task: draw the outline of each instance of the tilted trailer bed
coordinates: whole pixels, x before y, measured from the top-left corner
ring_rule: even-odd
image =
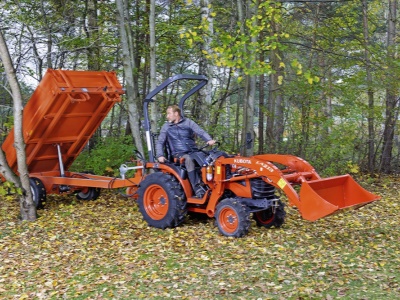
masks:
[[[30,98],[23,111],[23,134],[26,145],[27,164],[32,188],[40,194],[36,200],[43,201],[47,194],[69,193],[76,192],[81,199],[92,199],[97,197],[99,193],[99,188],[119,188],[135,186],[139,183],[131,179],[124,179],[99,176],[87,173],[69,172],[69,168],[98,128],[114,104],[121,101],[121,96],[124,92],[114,72],[57,70],[49,69]],[[4,141],[2,148],[5,153],[9,165],[16,174],[17,172],[17,163],[16,152],[14,148],[14,131],[12,130]]]

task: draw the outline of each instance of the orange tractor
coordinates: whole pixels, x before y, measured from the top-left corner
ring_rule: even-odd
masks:
[[[277,197],[276,188],[286,194],[290,205],[297,207],[304,219],[313,221],[347,208],[358,208],[380,198],[365,190],[348,175],[339,176],[322,179],[311,165],[299,157],[289,155],[267,154],[245,157],[229,154],[214,147],[210,149],[199,149],[205,153],[196,159],[205,191],[203,198],[196,198],[190,185],[184,163],[171,157],[167,163],[157,163],[153,152],[156,135],[151,130],[149,115],[149,106],[155,96],[173,83],[182,80],[194,81],[196,85],[183,95],[178,103],[183,113],[185,101],[203,87],[207,82],[207,78],[199,75],[177,75],[168,79],[146,96],[143,107],[144,117],[144,128],[147,142],[148,158],[139,153],[131,167],[124,163],[120,168],[121,178],[113,178],[84,173],[71,172],[67,170],[104,118],[114,103],[119,101],[123,91],[114,73],[104,72],[48,70],[45,76],[25,108],[23,124],[31,183],[35,203],[40,206],[48,193],[76,193],[78,198],[86,200],[98,198],[101,188],[127,188],[127,193],[136,199],[143,218],[150,226],[163,229],[176,227],[185,221],[188,212],[204,214],[211,218],[215,217],[219,231],[225,236],[240,237],[248,234],[252,215],[257,225],[265,227],[280,227],[285,221],[284,203]],[[15,153],[13,146],[13,133],[11,132],[2,146],[10,166],[17,172]],[[133,178],[125,178],[128,170],[136,170]],[[168,145],[166,145],[166,154],[168,157]]]

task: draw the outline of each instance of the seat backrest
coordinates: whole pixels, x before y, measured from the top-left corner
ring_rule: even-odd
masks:
[[[164,146],[164,150],[165,156],[169,162],[174,162],[174,158],[172,154],[171,148],[167,140]]]

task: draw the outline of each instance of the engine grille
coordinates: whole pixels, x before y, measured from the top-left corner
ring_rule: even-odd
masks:
[[[261,198],[265,199],[271,199],[276,198],[275,193],[275,187],[267,183],[260,178],[254,178],[250,180],[252,194],[252,198],[255,199]]]

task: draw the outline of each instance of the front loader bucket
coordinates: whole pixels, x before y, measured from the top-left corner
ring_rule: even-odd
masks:
[[[349,175],[340,176],[303,182],[299,193],[300,197],[301,207],[298,207],[303,218],[310,221],[314,221],[345,209],[354,209],[379,199],[380,197],[367,191],[363,188]]]

